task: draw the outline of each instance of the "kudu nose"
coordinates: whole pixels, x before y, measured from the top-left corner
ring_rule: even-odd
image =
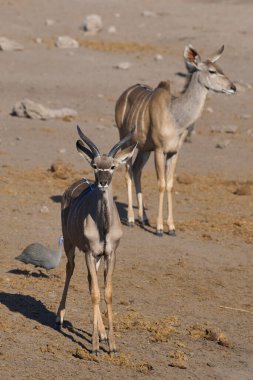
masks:
[[[99,183],[101,187],[105,187],[107,185],[107,181],[103,180],[100,180]]]
[[[237,90],[235,85],[233,83],[231,86],[231,91],[232,89],[235,93],[236,91]]]

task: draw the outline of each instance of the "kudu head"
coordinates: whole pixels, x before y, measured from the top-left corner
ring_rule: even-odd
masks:
[[[197,73],[199,83],[203,86],[208,90],[211,90],[216,92],[220,92],[228,94],[232,94],[236,92],[236,88],[234,84],[230,80],[216,64],[216,62],[222,54],[224,50],[224,45],[215,53],[211,57],[204,61],[202,61],[200,56],[196,50],[190,45],[185,47],[184,53],[184,57],[187,70],[191,74]]]
[[[122,149],[125,144],[130,141],[131,138],[134,131],[133,130],[124,138],[112,147],[108,154],[101,154],[96,146],[88,137],[84,135],[80,128],[77,125],[77,130],[79,135],[82,140],[77,140],[76,145],[78,151],[84,159],[86,159],[94,170],[96,183],[98,187],[101,191],[105,191],[109,186],[111,182],[113,173],[116,168],[119,164],[123,164],[127,162],[133,155],[137,144],[131,145],[123,149]],[[85,143],[88,147],[88,148],[84,145]]]

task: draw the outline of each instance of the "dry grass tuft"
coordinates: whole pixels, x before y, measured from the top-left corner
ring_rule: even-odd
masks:
[[[215,327],[204,326],[199,324],[193,326],[189,329],[189,333],[192,338],[197,339],[204,339],[218,343],[220,345],[231,348],[232,346],[227,337],[219,328]]]
[[[186,369],[187,367],[188,358],[186,354],[183,352],[179,350],[176,350],[169,353],[170,360],[169,362],[169,366],[174,367],[176,367],[182,369]]]

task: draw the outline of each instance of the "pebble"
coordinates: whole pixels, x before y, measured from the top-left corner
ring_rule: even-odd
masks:
[[[19,51],[24,50],[24,46],[15,41],[11,40],[8,39],[4,37],[0,37],[0,51]]]
[[[156,61],[161,61],[165,58],[160,54],[156,54],[154,58]]]
[[[49,208],[48,207],[44,205],[44,206],[41,207],[40,211],[42,214],[46,214],[49,213]]]
[[[56,47],[61,48],[78,48],[79,46],[79,42],[74,39],[68,36],[59,36],[56,41],[55,43]]]
[[[96,14],[92,14],[87,16],[86,16],[83,22],[83,23],[82,27],[85,32],[89,32],[91,34],[95,34],[102,30],[103,25],[102,22],[101,16],[100,16]]]
[[[241,114],[240,117],[242,119],[247,120],[251,118],[253,116],[250,114]]]
[[[213,113],[213,108],[209,106],[209,107],[206,108],[206,111],[210,113]]]
[[[65,148],[61,148],[60,150],[59,148],[59,153],[63,154],[66,153],[66,149]]]
[[[47,26],[51,26],[54,25],[55,21],[54,23],[54,20],[50,19],[46,19],[45,21],[45,25]]]
[[[39,37],[38,36],[35,40],[35,41],[37,44],[41,44],[43,41],[43,39]]]
[[[140,14],[145,17],[154,17],[158,15],[155,13],[155,12],[147,10],[144,11]]]
[[[220,142],[216,144],[216,148],[223,149],[224,149],[228,146],[230,145],[230,140],[225,140],[222,142]]]
[[[223,126],[223,129],[225,133],[228,133],[233,134],[237,132],[238,128],[238,126],[236,125],[226,125],[228,126]]]
[[[133,65],[129,62],[121,62],[114,66],[114,68],[123,70],[127,70],[131,68],[130,67]]]
[[[116,27],[114,26],[110,26],[107,31],[108,31],[109,34],[115,34],[116,32]]]

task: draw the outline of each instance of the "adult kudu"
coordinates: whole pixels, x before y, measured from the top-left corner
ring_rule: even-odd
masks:
[[[187,68],[191,74],[185,89],[178,98],[171,94],[169,82],[161,82],[156,89],[138,83],[124,91],[116,102],[115,113],[115,118],[121,139],[127,135],[131,129],[135,127],[135,131],[130,142],[138,141],[138,153],[133,164],[131,159],[126,165],[126,179],[128,191],[128,225],[134,225],[134,215],[132,201],[132,176],[134,179],[138,203],[139,220],[144,224],[147,220],[143,206],[143,201],[141,185],[141,173],[152,151],[154,151],[155,167],[157,176],[159,195],[159,201],[156,231],[159,236],[163,236],[163,203],[165,189],[167,193],[168,213],[167,222],[170,235],[175,235],[175,228],[173,215],[172,194],[175,170],[179,152],[190,127],[201,116],[208,91],[230,94],[235,93],[236,87],[216,64],[224,49],[224,45],[209,58],[203,62],[198,52],[189,44],[184,51],[184,57]]]
[[[78,180],[66,190],[62,198],[61,209],[62,230],[64,241],[64,247],[67,258],[66,273],[66,279],[61,301],[58,309],[56,322],[62,326],[65,313],[66,300],[70,281],[75,267],[75,247],[85,253],[85,257],[88,270],[88,279],[93,307],[93,322],[92,349],[93,353],[98,354],[99,350],[99,338],[104,341],[107,337],[100,310],[100,294],[97,273],[101,259],[104,258],[105,301],[107,305],[108,319],[109,329],[108,334],[109,352],[112,353],[116,351],[115,340],[113,330],[112,305],[112,277],[115,264],[115,258],[116,252],[122,233],[121,223],[115,203],[113,199],[112,188],[112,176],[115,169],[119,164],[123,164],[132,157],[136,144],[134,144],[122,150],[123,145],[131,139],[131,133],[124,138],[113,147],[108,154],[102,154],[91,140],[83,134],[79,127],[77,127],[79,135],[81,139],[77,141],[76,145],[79,152],[89,163],[93,169],[95,174],[95,181],[92,185],[85,179]]]

